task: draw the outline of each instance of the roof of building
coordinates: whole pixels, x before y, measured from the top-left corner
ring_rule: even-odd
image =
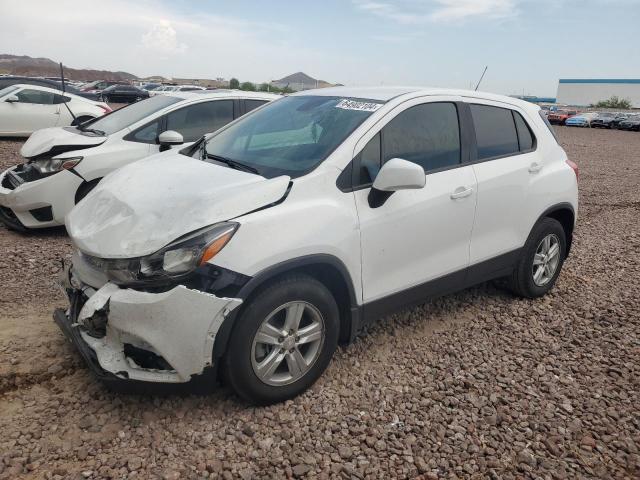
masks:
[[[560,79],[558,83],[577,84],[640,84],[640,79]]]

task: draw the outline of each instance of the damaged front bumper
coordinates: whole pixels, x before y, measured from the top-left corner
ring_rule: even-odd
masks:
[[[38,175],[31,165],[21,164],[10,168],[0,173],[0,221],[12,228],[18,230],[23,230],[27,228],[42,228],[63,225],[65,216],[75,204],[75,193],[83,181],[81,177],[67,170],[45,175]]]
[[[62,285],[70,299],[70,307],[66,312],[58,308],[54,314],[54,320],[65,334],[77,348],[92,371],[102,380],[116,380],[169,383],[186,383],[213,365],[213,348],[217,332],[225,318],[241,304],[241,300],[234,298],[221,298],[214,295],[180,285],[162,293],[152,293],[119,287],[112,283],[107,283],[97,290],[80,282],[67,267],[62,279]]]

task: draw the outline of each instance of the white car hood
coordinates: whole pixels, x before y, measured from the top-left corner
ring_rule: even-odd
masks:
[[[72,150],[76,147],[81,149],[99,145],[103,143],[107,140],[108,136],[92,136],[75,133],[69,131],[62,127],[53,127],[39,130],[33,133],[24,144],[20,151],[21,155],[26,158],[31,158],[50,151],[55,147],[62,147],[61,151],[67,151]]]
[[[285,195],[290,181],[288,176],[266,179],[261,176],[206,162],[171,152],[166,152],[133,163],[113,172],[103,179],[96,188],[71,211],[66,218],[67,231],[78,248],[87,254],[103,258],[130,258],[151,254],[180,237],[197,229],[236,217],[278,201]]]

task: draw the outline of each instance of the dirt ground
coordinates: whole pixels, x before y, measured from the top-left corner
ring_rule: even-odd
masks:
[[[538,300],[520,300],[489,283],[387,317],[351,346],[340,349],[328,370],[311,390],[295,400],[265,408],[248,407],[224,388],[212,395],[148,396],[114,394],[95,381],[50,319],[53,309],[66,303],[53,284],[61,259],[73,249],[63,230],[21,235],[0,229],[0,479],[31,478],[311,478],[489,478],[493,479],[640,478],[640,133],[559,127],[560,141],[580,168],[580,215],[572,253],[552,294]],[[19,141],[0,141],[0,168],[18,162]]]

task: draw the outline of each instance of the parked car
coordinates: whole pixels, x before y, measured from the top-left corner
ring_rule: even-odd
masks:
[[[564,125],[567,119],[578,114],[578,112],[574,110],[555,110],[557,111],[550,112],[547,116],[548,121],[552,124]]]
[[[602,112],[604,113],[599,113],[596,117],[592,119],[591,124],[591,128],[606,128],[611,129],[614,125],[614,121],[616,117],[616,114],[607,112]]]
[[[633,115],[623,121],[619,122],[618,127],[619,129],[623,130],[636,131],[640,131],[640,115]]]
[[[82,91],[96,94],[100,94],[104,90],[109,87],[116,85],[120,85],[125,84],[121,81],[117,81],[95,80],[97,81],[90,82],[82,86],[81,89]]]
[[[567,126],[590,127],[592,119],[596,118],[597,113],[593,112],[588,112],[570,117],[565,121],[565,125]]]
[[[133,103],[150,97],[149,91],[135,87],[131,85],[114,85],[102,90],[100,95],[103,101],[113,103]]]
[[[61,279],[70,301],[69,310],[56,310],[55,319],[99,376],[109,382],[187,382],[197,377],[213,382],[218,370],[240,396],[260,405],[284,400],[303,392],[320,376],[329,363],[339,340],[349,341],[370,322],[397,309],[486,280],[504,277],[516,294],[533,299],[552,289],[571,246],[578,201],[577,166],[569,160],[536,105],[508,97],[467,91],[402,88],[341,88],[306,91],[279,99],[186,148],[153,156],[115,171],[70,212],[65,225],[77,250]]]
[[[139,87],[145,90],[150,91],[162,86],[162,84],[156,83],[148,83],[144,84]]]
[[[611,128],[619,128],[619,123],[629,118],[632,114],[626,113],[618,113],[612,121],[611,124]]]
[[[32,229],[62,225],[66,214],[108,173],[128,163],[177,145],[188,145],[206,133],[214,131],[243,114],[277,97],[271,94],[240,92],[234,93],[213,93],[207,94],[181,93],[151,98],[117,110],[104,117],[73,128],[52,128],[36,131],[20,149],[25,162],[7,170],[0,175],[0,220],[10,228],[18,230]]]
[[[163,85],[148,91],[150,95],[151,96],[160,95],[166,93],[167,93],[172,90],[174,86],[171,86]]]
[[[0,76],[0,89],[16,84],[33,85],[56,89],[57,90],[62,90],[62,83],[59,81],[37,78],[21,76]],[[94,93],[81,91],[72,85],[67,85],[65,81],[65,91],[78,96],[92,100],[99,100],[97,95]]]
[[[48,127],[76,125],[101,116],[112,110],[106,103],[92,101],[69,93],[63,93],[59,90],[33,85],[16,84],[0,90],[0,137],[25,137],[31,135],[34,131]]]

